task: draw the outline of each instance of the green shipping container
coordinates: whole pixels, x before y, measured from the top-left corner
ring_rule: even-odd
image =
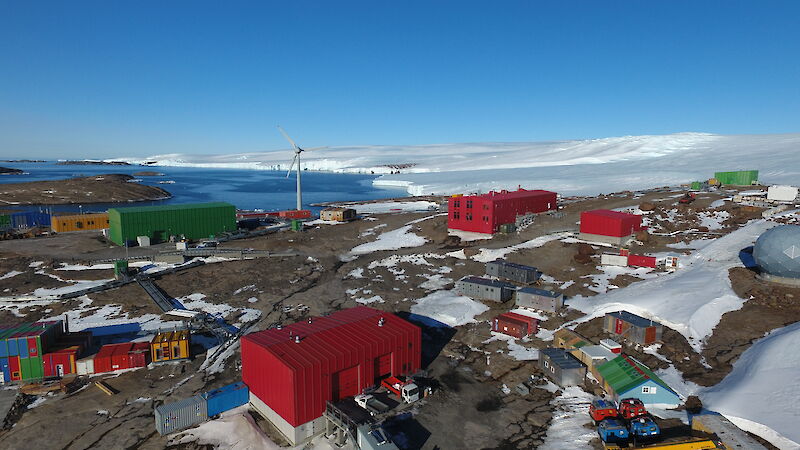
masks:
[[[723,185],[746,186],[754,184],[758,181],[758,170],[744,170],[746,171],[716,172],[715,173],[714,177]]]
[[[1,214],[3,215],[0,215],[0,229],[7,228],[11,226],[11,219],[10,215],[5,214]]]
[[[127,274],[129,265],[127,260],[118,260],[114,262],[114,271],[115,275],[120,275]]]
[[[127,241],[133,241],[139,236],[148,236],[152,243],[165,242],[172,236],[183,236],[188,239],[203,239],[210,235],[216,235],[223,232],[233,232],[237,230],[235,205],[223,202],[212,202],[210,203],[155,206],[143,207],[115,208],[109,209],[109,221],[110,225],[109,238],[118,245],[123,245]]]
[[[292,220],[291,223],[291,230],[294,231],[300,231],[303,229],[303,225],[301,221],[299,220]]]
[[[691,183],[691,189],[694,190],[700,190],[702,187],[702,183],[699,181],[695,181]]]

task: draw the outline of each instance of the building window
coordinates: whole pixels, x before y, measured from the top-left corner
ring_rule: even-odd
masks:
[[[466,220],[468,221],[472,221],[472,214],[470,213],[466,213]]]
[[[458,211],[454,211],[453,214],[453,218],[456,219],[460,219],[460,212]]]
[[[487,204],[483,204],[483,209],[485,210],[489,210],[489,205]]]
[[[473,206],[473,201],[471,200],[467,200],[466,203],[466,208],[471,209]]]
[[[555,370],[555,366],[551,366],[550,369],[551,373],[553,373],[554,375]]]
[[[549,368],[550,366],[548,361],[544,361],[544,366],[545,368]]]
[[[483,216],[483,221],[488,223],[488,216]]]
[[[460,200],[455,200],[453,203],[453,207],[458,208],[460,207]]]
[[[641,390],[642,394],[655,394],[657,389],[656,387],[648,386],[643,386]]]

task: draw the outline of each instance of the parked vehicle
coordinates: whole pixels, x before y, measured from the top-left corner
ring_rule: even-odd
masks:
[[[396,377],[392,376],[385,379],[380,384],[403,401],[407,403],[412,403],[420,399],[420,391],[418,386],[413,381],[409,380],[403,381]]]
[[[619,416],[624,419],[629,420],[637,417],[646,415],[647,411],[642,401],[636,398],[626,398],[621,400],[618,409]]]
[[[623,422],[617,419],[608,418],[601,421],[596,429],[601,440],[606,443],[624,443],[628,441],[630,436],[628,429]]]
[[[684,196],[679,199],[679,203],[682,204],[689,204],[695,201],[696,197],[694,193],[685,193]]]
[[[596,426],[601,421],[607,418],[618,418],[618,412],[616,404],[612,401],[601,399],[596,399],[591,402],[589,413],[593,420]]]
[[[358,405],[369,412],[371,416],[376,416],[380,414],[384,413],[390,409],[389,406],[379,400],[372,395],[368,394],[363,394],[355,396],[355,400]]]
[[[396,450],[398,449],[397,445],[392,442],[385,430],[378,426],[374,426],[367,424],[357,427],[357,445],[360,450]]]
[[[661,433],[660,428],[649,415],[644,415],[631,420],[628,425],[630,436],[636,439],[649,439],[658,437]]]

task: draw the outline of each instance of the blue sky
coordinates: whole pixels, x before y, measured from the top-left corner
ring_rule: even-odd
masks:
[[[800,1],[750,1],[625,1],[586,1],[537,2],[403,1],[274,1],[0,2],[0,157],[64,158],[138,156],[166,153],[221,153],[271,150],[287,147],[274,126],[279,123],[303,145],[416,144],[453,142],[528,141],[696,131],[730,134],[798,132],[800,121],[800,26]]]

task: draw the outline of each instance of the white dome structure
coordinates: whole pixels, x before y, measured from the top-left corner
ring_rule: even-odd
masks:
[[[800,226],[794,225],[782,225],[771,229],[762,234],[756,241],[753,252],[753,256],[762,273],[761,277],[767,280],[793,285],[800,286]]]

